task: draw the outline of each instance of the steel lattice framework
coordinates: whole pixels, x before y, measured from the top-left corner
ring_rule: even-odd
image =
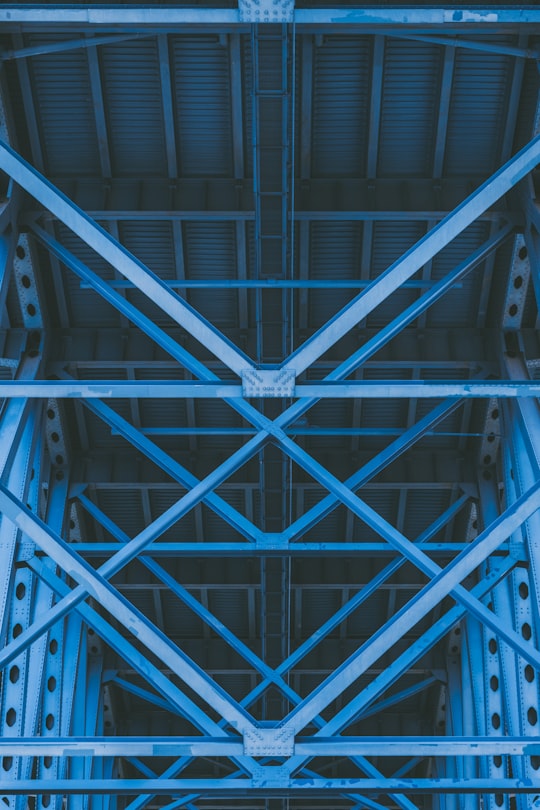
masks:
[[[540,667],[540,358],[539,319],[540,215],[535,192],[540,155],[540,11],[536,6],[334,6],[275,0],[241,0],[240,5],[3,4],[0,8],[0,619],[0,797],[8,810],[174,810],[385,810],[526,810],[540,805],[539,671]]]

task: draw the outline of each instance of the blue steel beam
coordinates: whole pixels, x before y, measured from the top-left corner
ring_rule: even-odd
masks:
[[[249,458],[261,445],[266,437],[262,431],[258,436],[253,438],[183,497],[143,530],[99,569],[100,576],[110,577],[126,565],[185,514],[208,493],[229,477],[239,464],[239,459]],[[38,619],[25,631],[0,652],[0,668],[4,666],[44,632],[58,619],[67,613],[88,595],[83,587],[79,586],[50,610],[46,616]]]
[[[16,635],[19,630],[26,628],[38,611],[47,609],[50,592],[42,587],[35,588],[30,571],[19,569],[15,562],[21,540],[19,534],[3,514],[0,526],[0,552],[2,559],[2,573],[0,579],[0,635],[3,641]],[[16,677],[3,679],[0,694],[0,711],[3,731],[8,727],[14,735],[32,735],[37,733],[42,694],[41,674],[47,649],[46,639],[40,639],[38,643],[18,656],[9,674],[16,673]],[[17,447],[17,453],[9,470],[8,482],[32,508],[36,509],[39,491],[37,484],[40,478],[39,464],[34,467],[42,449],[38,440],[38,427],[40,423],[41,408],[33,408],[25,422]],[[6,779],[13,780],[31,778],[33,761],[28,757],[23,756],[3,761]],[[17,810],[23,810],[22,799],[9,804]],[[37,468],[37,475],[31,481],[31,470]],[[7,444],[10,440],[10,436],[4,436]]]
[[[280,665],[277,671],[283,673],[289,670],[296,662],[300,660],[340,623],[357,608],[385,581],[405,562],[401,560],[388,566],[367,586],[360,593],[356,595],[345,605],[318,630]],[[455,515],[468,499],[464,496],[452,506],[427,530],[422,535],[418,542],[426,542],[440,530],[441,526]],[[264,681],[243,699],[242,705],[247,706],[251,705],[264,690],[268,682]],[[183,766],[178,764],[168,769],[167,776],[176,776]],[[493,579],[493,577],[486,579],[484,585],[491,586]],[[135,802],[132,809],[142,806],[141,802]],[[509,563],[505,562],[505,568],[501,567],[501,571],[507,571]],[[444,625],[441,635],[448,629]],[[510,565],[516,564],[512,561]]]
[[[189,370],[197,377],[208,382],[217,381],[218,377],[177,342],[119,293],[115,292],[112,286],[101,278],[43,229],[33,223],[32,228],[33,233],[48,250],[60,261],[73,272],[123,315],[137,326],[172,357]]]
[[[277,668],[277,672],[284,673],[289,671],[310,652],[330,633],[355,611],[386,582],[405,564],[405,560],[401,557],[388,565],[374,577],[356,594],[352,597],[332,616],[328,619],[305,641],[296,648]],[[417,540],[417,544],[427,544],[447,522],[451,521],[468,500],[468,496],[464,495],[444,512]],[[243,705],[250,705],[258,697],[265,687],[264,683],[256,686],[243,701]]]
[[[352,489],[359,488],[409,448],[425,433],[428,427],[432,427],[451,413],[460,404],[453,400],[447,400],[438,406],[375,457],[345,483]],[[117,430],[129,441],[176,479],[187,486],[193,486],[199,481],[163,451],[141,436],[139,432],[114,411],[103,403],[84,401],[86,406]],[[277,543],[280,547],[309,528],[324,517],[339,502],[331,494],[282,532]],[[228,521],[235,529],[254,541],[265,542],[265,535],[220,498],[212,493],[205,499],[209,506]],[[220,543],[220,549],[224,551],[224,546]]]
[[[409,428],[397,439],[377,454],[359,470],[345,481],[345,485],[355,492],[411,447],[432,428],[455,411],[461,402],[454,400],[444,400],[415,424]],[[332,511],[340,502],[336,496],[329,494],[295,521],[283,532],[283,536],[290,541],[302,535],[315,525]]]
[[[424,556],[420,549],[407,541],[404,546],[400,540],[403,536],[388,524],[384,528],[384,535],[404,553],[407,558],[429,575],[433,577],[429,583],[384,625],[371,636],[370,640],[348,659],[329,677],[310,694],[299,708],[293,710],[283,722],[284,727],[298,732],[349,686],[357,680],[363,672],[436,605],[451,593],[461,603],[499,636],[509,643],[536,668],[540,670],[540,652],[527,648],[520,636],[513,631],[500,626],[496,616],[479,602],[459,583],[474,570],[514,531],[532,514],[540,507],[540,481],[471,543],[469,549],[463,552],[442,570],[433,562],[429,562],[429,569],[420,560]],[[345,503],[357,512],[353,498],[346,498]],[[362,519],[366,520],[367,514],[363,508]],[[379,524],[384,522],[377,516]]]
[[[411,666],[448,633],[453,626],[466,614],[466,609],[457,604],[434,623],[421,637],[417,639],[338,712],[326,724],[315,736],[333,736],[341,732],[363,715],[364,711],[383,693],[397,682],[401,676],[409,670]],[[489,572],[484,579],[471,589],[471,594],[480,599],[489,594],[518,564],[518,560],[507,557]],[[301,767],[303,762],[298,760],[295,767]]]
[[[464,398],[540,398],[540,382],[528,380],[518,381],[498,380],[480,381],[474,380],[446,382],[390,380],[381,381],[363,380],[297,384],[292,395],[279,392],[270,394],[261,392],[260,397],[311,399],[336,399],[349,398],[376,399],[403,398],[437,399],[447,397]],[[0,381],[0,397],[53,398],[117,399],[122,398],[157,399],[175,399],[179,398],[245,400],[242,386],[233,384],[170,380],[135,381],[129,380],[91,380]],[[256,419],[257,412],[247,406],[254,420],[262,424],[267,423],[269,433],[276,433],[272,421],[261,418]],[[259,441],[263,438],[258,433],[256,437]]]
[[[83,617],[85,622],[128,662],[133,666],[136,671],[151,683],[153,687],[165,697],[170,710],[184,716],[197,728],[209,735],[223,739],[224,729],[204,713],[190,698],[185,695],[151,662],[101,616],[88,605],[80,602],[75,609]],[[28,564],[58,595],[63,596],[70,591],[68,585],[58,578],[44,562],[34,558]],[[236,757],[232,751],[231,756],[241,768],[241,772],[250,772],[253,768],[253,761],[244,755]],[[191,757],[183,757],[177,765],[181,769],[191,761]]]
[[[355,25],[365,26],[368,32],[375,27],[407,25],[412,31],[416,27],[444,26],[445,30],[458,30],[462,32],[493,33],[501,26],[540,25],[540,11],[535,7],[492,6],[474,7],[464,4],[455,4],[450,7],[410,6],[403,5],[394,7],[368,6],[355,8],[334,6],[296,9],[294,17],[297,26],[317,24],[345,24],[351,28]],[[6,3],[0,9],[0,21],[9,30],[9,24],[69,24],[74,27],[86,29],[90,27],[120,26],[124,29],[134,26],[165,26],[170,29],[176,26],[216,24],[221,26],[240,23],[240,17],[237,9],[202,7],[156,7],[137,5],[127,7],[90,5],[83,7],[71,6],[67,8],[41,6],[37,4],[27,7],[20,4]],[[242,25],[239,30],[249,31],[249,25]]]
[[[357,363],[367,359],[384,341],[381,341],[375,345],[371,345],[366,349],[362,350],[354,355],[352,359],[341,365],[330,374],[329,379],[339,379],[352,371]],[[298,403],[290,408],[278,419],[278,423],[285,424],[292,422],[308,409],[315,402],[307,400],[306,401]],[[255,420],[253,419],[254,411],[247,403],[243,402],[233,403],[240,412],[252,422],[258,422],[260,418],[255,411]],[[419,303],[418,312],[422,311],[424,304],[427,305],[431,302],[423,298]],[[199,376],[208,379],[209,373],[205,371],[199,372]],[[389,330],[386,334],[385,339],[389,339],[392,333]],[[259,434],[259,439],[264,439],[264,435]],[[396,319],[396,323],[402,323],[401,319]],[[244,459],[249,458],[249,454],[246,453]],[[237,464],[241,464],[240,459]]]
[[[431,676],[419,682],[394,694],[389,697],[374,704],[362,713],[362,719],[372,716],[384,711],[388,708],[408,699],[413,696],[420,693],[435,684],[440,682],[436,676]],[[447,740],[448,738],[443,738]]]
[[[540,159],[540,135],[534,139],[494,174],[450,214],[439,223],[374,281],[367,289],[356,298],[289,357],[282,367],[299,375],[354,327],[416,272],[470,225],[478,216],[512,188],[536,166]]]
[[[362,289],[368,286],[371,282],[367,280],[357,279],[316,280],[306,279],[282,279],[276,278],[253,280],[249,279],[223,279],[219,278],[215,280],[209,279],[197,279],[165,280],[164,283],[171,289],[303,289]],[[400,287],[407,289],[422,289],[434,287],[440,282],[425,279],[404,282]],[[113,289],[134,289],[135,285],[131,282],[123,280],[110,280],[105,283]],[[81,282],[80,289],[92,289],[93,285],[87,282]],[[453,284],[452,289],[462,289],[463,285],[457,282]],[[37,233],[42,230],[32,224],[32,229]]]
[[[406,428],[379,428],[375,427],[357,428],[296,427],[285,429],[285,434],[292,437],[303,436],[316,436],[320,437],[335,436],[379,436],[388,437],[403,436],[406,432]],[[136,429],[144,436],[252,436],[258,434],[254,428],[235,428],[217,427],[213,428],[197,427],[143,427]],[[439,431],[428,430],[423,433],[423,437],[463,436],[477,438],[483,438],[486,434],[478,432]],[[122,435],[113,429],[111,435]]]
[[[19,185],[59,219],[97,253],[134,284],[152,301],[235,372],[240,374],[242,370],[253,366],[248,357],[241,352],[214,327],[181,298],[175,295],[161,280],[94,221],[32,167],[5,143],[0,143],[0,167]]]
[[[394,31],[390,36],[400,39],[438,44],[455,48],[461,48],[490,53],[495,53],[523,58],[528,58],[536,60],[540,60],[540,49],[536,48],[528,48],[504,44],[496,41],[484,42],[467,38],[460,38],[432,35],[434,34],[425,34],[421,35],[409,34],[405,31],[400,32]]]
[[[385,542],[341,542],[329,540],[328,542],[296,542],[289,544],[273,538],[255,543],[227,542],[175,542],[153,543],[148,547],[145,553],[152,557],[170,558],[187,557],[213,558],[230,557],[288,556],[292,557],[329,556],[355,557],[359,555],[367,557],[382,557],[395,556],[396,552]],[[111,556],[118,550],[118,544],[99,541],[76,543],[76,551],[85,558],[96,557],[103,558]],[[450,558],[467,548],[470,544],[456,541],[452,542],[431,543],[425,550],[433,558]],[[509,548],[507,544],[502,544],[497,553],[506,554]]]
[[[189,489],[197,485],[200,481],[167,453],[148,439],[136,428],[111,408],[102,402],[97,400],[92,402],[85,398],[82,401],[87,408],[96,415],[150,459],[175,480]],[[250,542],[261,541],[264,537],[264,533],[242,514],[214,492],[210,492],[203,500],[210,508]]]
[[[220,622],[219,622],[158,565],[147,557],[140,557],[141,562],[152,571],[155,576],[163,582],[203,620],[216,632],[220,635],[245,659],[265,676],[265,683],[275,682],[278,687],[295,706],[301,700],[281,677],[279,673],[275,673],[261,661]],[[108,531],[125,543],[128,539],[91,503],[86,503],[94,517],[105,525]],[[378,771],[362,757],[354,759],[358,766],[370,776],[376,777],[380,775]],[[396,800],[400,806],[412,810],[412,805],[397,797]],[[325,722],[316,717],[316,725],[321,726]]]
[[[422,758],[436,756],[460,756],[475,757],[506,754],[529,756],[540,754],[540,737],[439,736],[405,735],[398,736],[314,736],[300,737],[295,743],[295,755],[314,757],[357,756],[379,756],[383,757],[412,756]],[[73,736],[49,737],[0,737],[0,755],[23,753],[28,756],[66,756],[72,758],[91,756],[98,757],[164,757],[183,756],[206,757],[226,757],[241,756],[243,752],[242,739],[233,737],[189,736]]]
[[[13,49],[4,49],[0,51],[0,61],[7,61],[40,55],[63,52],[76,49],[100,45],[114,44],[120,42],[137,39],[146,38],[151,35],[140,32],[141,33],[133,33],[87,38],[81,38],[65,41],[46,43]]]
[[[146,555],[141,555],[137,559],[181,601],[218,635],[223,638],[230,647],[264,677],[275,684],[294,704],[298,703],[300,699],[286,681],[267,664],[194,597],[172,576],[160,565]],[[121,543],[129,543],[131,538],[123,532],[95,505],[82,495],[81,501],[89,513]]]
[[[139,262],[134,259],[104,231],[93,223],[93,221],[51,185],[45,180],[34,170],[13,152],[9,149],[9,153],[5,156],[5,161],[11,168],[11,172],[20,169],[16,179],[23,185],[22,177],[26,178],[26,186],[27,190],[39,199],[42,204],[47,205],[43,200],[49,200],[48,206],[58,215],[58,206],[63,213],[63,219],[68,218],[66,225],[75,218],[77,229],[72,221],[71,226],[78,234],[82,238],[103,256],[105,252],[105,256],[114,266],[115,260],[119,260],[118,252],[129,259],[128,264],[131,268],[131,279],[141,289],[152,296],[152,291],[156,296],[159,287],[159,297],[155,301],[167,311],[181,324],[183,319],[178,320],[178,303],[182,300],[167,294],[167,287],[161,283],[159,279],[152,274]],[[492,180],[491,184],[485,184],[462,205],[431,232],[431,235],[436,235],[440,233],[444,233],[448,230],[447,223],[451,223],[457,220],[459,224],[464,211],[466,215],[470,206],[474,211],[474,205],[477,199],[477,195],[482,196],[481,191],[487,187],[488,192],[485,192],[489,198],[489,190],[495,185],[503,187],[499,195],[500,197],[504,193],[504,189],[503,179],[508,171],[509,166],[514,167],[515,161],[516,176],[512,179],[515,183],[521,176],[518,168],[521,164],[519,158],[521,154],[528,155],[527,149],[533,149],[535,142],[533,141],[529,146],[509,162],[506,167],[494,177],[498,179],[498,183]],[[201,320],[200,316],[189,308],[189,311],[185,318],[183,323],[194,336],[201,340],[201,333],[208,337],[207,328],[211,330],[211,327],[205,324],[201,324]],[[229,361],[225,360],[225,356],[221,358],[232,368],[237,371],[250,366],[246,357],[246,363],[236,363],[231,365],[230,358],[228,354]],[[362,296],[362,302],[366,295],[369,299],[373,285],[366,290],[365,296]],[[223,352],[222,340],[222,336],[217,336],[218,345]],[[410,251],[396,264],[401,265],[405,259],[409,257]],[[198,331],[192,332],[193,328],[198,323],[203,332]],[[122,273],[130,278],[130,274],[125,272],[126,264],[124,260]],[[208,347],[212,350],[212,346],[216,339],[216,335],[214,333],[213,340]],[[292,355],[287,364],[290,367],[292,360],[296,355]],[[297,363],[296,363],[295,373],[301,373]],[[420,253],[424,240],[417,247]],[[447,241],[453,238],[449,233]],[[388,274],[383,274],[382,278],[386,279]],[[171,306],[176,315],[170,312]],[[412,271],[407,278],[414,274]],[[346,320],[346,313],[342,313]],[[332,331],[336,327],[332,324]],[[525,157],[521,162],[526,162]],[[7,151],[10,147],[4,147]],[[230,350],[231,344],[227,344]],[[214,352],[219,356],[220,352]],[[379,280],[373,283],[378,284]],[[0,158],[2,157],[0,148]],[[39,191],[43,195],[42,199]],[[303,347],[300,351],[305,351]],[[407,280],[404,277],[402,281]],[[102,248],[98,250],[98,246]],[[314,339],[318,339],[316,335]],[[427,238],[429,241],[429,234]]]
[[[418,778],[352,778],[330,779],[320,778],[292,779],[282,776],[279,769],[261,765],[259,778],[227,779],[94,779],[85,780],[65,779],[54,782],[46,780],[22,780],[10,784],[0,779],[0,793],[8,795],[74,795],[97,795],[101,794],[136,795],[141,793],[174,796],[197,793],[204,795],[220,795],[224,797],[248,797],[326,796],[352,792],[373,794],[453,794],[484,793],[537,794],[540,790],[540,777],[522,780],[511,778],[502,779]]]
[[[188,606],[204,623],[220,636],[245,660],[269,682],[273,683],[280,691],[293,705],[297,705],[302,700],[278,672],[274,671],[222,623],[218,620],[166,571],[154,561],[146,556],[140,556],[139,560],[156,578],[168,586],[169,590]],[[94,517],[105,526],[112,535],[122,542],[129,542],[129,537],[122,532],[99,510],[88,501],[87,507],[91,509]],[[380,777],[379,771],[361,755],[355,755],[355,762],[367,776]],[[406,810],[413,810],[413,806],[408,802],[404,802],[398,796],[397,803]],[[314,722],[319,727],[325,724],[321,718],[315,718]]]
[[[123,691],[134,695],[139,698],[160,708],[170,712],[177,712],[177,710],[172,704],[161,698],[156,694],[134,684],[115,674],[114,676],[106,675],[106,682],[118,685]]]
[[[396,659],[366,687],[331,719],[315,736],[336,735],[356,721],[373,702],[391,686],[395,684],[403,674],[407,672],[411,666],[448,633],[451,628],[465,615],[465,609],[458,605],[452,608]],[[517,564],[516,560],[509,557],[503,561],[472,589],[471,593],[478,598],[486,596]],[[289,760],[288,765],[293,773],[304,767],[307,757],[296,757]]]
[[[203,670],[175,645],[126,599],[101,575],[77,555],[72,546],[64,541],[27,508],[4,487],[0,485],[0,502],[3,514],[24,532],[63,569],[97,599],[104,608],[128,629],[137,636],[138,640],[175,671],[182,680],[187,684],[234,727],[244,731],[255,727],[253,718],[207,675]]]
[[[415,641],[364,688],[326,723],[315,736],[332,736],[338,734],[364,715],[369,708],[389,687],[393,686],[410,667],[448,633],[451,628],[465,615],[465,609],[457,604],[431,626],[420,638]],[[478,584],[472,589],[471,594],[477,598],[485,597],[517,564],[517,560],[507,557]],[[288,766],[293,774],[304,766],[307,757],[297,757],[289,759]]]
[[[221,738],[226,732],[186,695],[120,633],[91,607],[85,603],[78,603],[75,609],[85,622],[90,627],[114,650],[126,661],[165,698],[170,710],[186,718],[193,726],[210,735]],[[64,596],[70,592],[69,586],[58,577],[51,569],[46,567],[41,560],[36,558],[28,562],[31,569],[60,596]]]

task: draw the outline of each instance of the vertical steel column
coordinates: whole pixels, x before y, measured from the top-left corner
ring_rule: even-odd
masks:
[[[474,698],[475,718],[477,733],[487,736],[503,736],[505,732],[506,714],[503,698],[503,684],[507,684],[503,676],[501,660],[509,651],[506,645],[499,645],[492,632],[483,626],[473,616],[468,616],[463,623],[463,629],[466,642],[468,666],[471,674],[472,693]],[[479,500],[477,517],[480,527],[488,525],[498,517],[500,511],[495,466],[484,468],[479,474]],[[502,778],[507,774],[507,757],[483,757],[480,766],[482,775],[491,779]],[[503,623],[507,621],[506,613],[508,590],[508,578],[497,586],[486,602],[491,605]],[[484,807],[494,810],[498,807],[508,808],[508,796],[501,797],[491,794],[483,796]],[[492,567],[488,561],[480,567],[481,577],[487,576]]]
[[[506,450],[504,454],[505,476],[505,496],[508,504],[515,499],[529,480],[538,480],[540,473],[537,462],[531,456],[530,450],[537,451],[540,422],[537,401],[528,401],[523,409],[513,402],[503,404]],[[538,617],[540,547],[538,533],[540,524],[535,514],[525,525],[525,531],[517,533],[512,539],[515,544],[525,544],[525,553],[531,565],[512,574],[510,592],[507,598],[507,615],[523,638],[531,644],[536,644],[539,632]],[[509,733],[527,736],[538,735],[539,688],[538,683],[538,674],[521,659],[505,650],[503,661],[505,673],[505,690],[508,702],[508,723]],[[540,765],[540,761],[531,757],[514,758],[512,762],[513,773],[521,778],[534,777]],[[525,810],[528,801],[523,797],[518,797],[517,802],[518,810]]]

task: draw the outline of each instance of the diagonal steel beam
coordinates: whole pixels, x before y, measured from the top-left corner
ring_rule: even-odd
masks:
[[[392,576],[407,562],[403,557],[392,562],[383,569],[368,583],[321,626],[283,661],[276,671],[282,674],[289,671],[310,652],[330,633],[378,590]],[[452,519],[468,500],[468,495],[463,495],[430,526],[416,541],[420,546],[428,542],[445,525]],[[257,699],[266,686],[265,681],[255,687],[242,701],[242,705],[247,707]]]
[[[422,314],[434,303],[442,298],[453,286],[461,281],[484,260],[493,255],[495,250],[509,238],[514,230],[512,226],[504,226],[484,242],[469,256],[437,282],[408,307],[385,326],[378,330],[376,334],[364,344],[326,378],[326,381],[342,379],[371,357],[380,349]]]
[[[81,601],[75,608],[85,622],[113,649],[162,695],[164,699],[163,703],[171,710],[188,719],[194,726],[211,735],[222,736],[227,733],[176,686],[153,664],[104,618],[86,603]],[[70,587],[37,557],[28,561],[29,567],[58,595],[63,597],[70,593]]]
[[[140,560],[158,579],[167,584],[171,591],[186,604],[219,635],[226,641],[246,660],[265,677],[265,683],[274,682],[283,694],[295,705],[301,702],[300,696],[284,681],[279,672],[275,672],[262,661],[206,609],[202,606],[160,566],[147,556],[140,556]],[[121,542],[129,542],[129,538],[98,509],[82,495],[83,504],[89,508],[93,516],[99,521]],[[354,756],[353,760],[367,775],[376,777],[380,776],[379,771],[362,756]],[[414,810],[414,806],[408,801],[396,795],[395,800],[405,810]],[[323,727],[324,721],[317,716],[314,720],[316,727]]]
[[[427,431],[449,415],[461,404],[459,400],[451,399],[442,403],[377,455],[346,481],[346,485],[353,489],[359,488],[413,445]],[[188,487],[194,486],[199,480],[148,439],[116,412],[99,400],[83,400],[84,405],[106,422],[180,483]],[[264,537],[264,533],[213,492],[203,500],[219,515],[250,540],[259,540]],[[287,542],[304,533],[328,514],[340,501],[330,494],[281,533],[281,541]]]
[[[208,735],[222,739],[227,733],[223,728],[223,723],[219,724],[210,718],[203,711],[136,648],[126,639],[108,622],[86,603],[80,603],[74,608],[89,626],[127,661],[146,680],[166,699],[162,702],[165,707],[187,718],[189,722]],[[28,562],[33,571],[60,596],[65,596],[70,590],[68,585],[64,582],[41,560],[35,558]],[[252,759],[234,747],[238,740],[237,736],[229,738],[233,745],[229,753],[234,762],[241,767],[241,772],[252,772],[254,763]],[[178,762],[180,770],[192,760],[191,756],[184,756]]]
[[[396,261],[363,292],[291,355],[282,367],[298,376],[395,291],[457,236],[465,230],[479,216],[512,188],[540,162],[540,136],[537,136],[495,173],[461,204]]]
[[[265,684],[274,683],[281,692],[295,705],[299,704],[302,699],[289,685],[282,677],[279,672],[273,670],[253,652],[224,625],[218,620],[166,571],[150,557],[142,556],[138,559],[148,569],[197,615],[232,647],[236,652],[256,669],[265,679]],[[82,503],[91,510],[92,515],[106,527],[109,532],[121,542],[129,542],[129,537],[122,532],[114,523],[82,495]],[[381,774],[362,756],[355,756],[354,761],[367,775],[376,776]],[[414,806],[396,796],[397,803],[405,810],[413,810]],[[313,720],[317,728],[324,725],[323,719],[318,717]]]
[[[447,399],[438,405],[431,411],[375,456],[354,474],[345,481],[345,485],[354,491],[360,488],[406,451],[427,432],[456,410],[463,403],[456,399]],[[289,542],[304,534],[325,517],[335,508],[339,505],[340,501],[335,495],[329,494],[285,529],[282,534]]]
[[[101,567],[100,572],[103,576],[111,576],[134,558],[180,518],[207,493],[228,477],[235,468],[258,449],[262,440],[267,436],[266,430],[255,437],[179,501],[133,539],[128,547],[124,547]],[[0,655],[0,666],[4,665],[15,657],[57,620],[70,611],[73,606],[85,598],[85,589],[79,586],[72,594],[62,600],[45,616],[40,618],[17,638],[10,643]],[[271,427],[272,423],[265,420]]]
[[[8,145],[0,141],[0,168],[47,209],[57,216],[72,231],[142,292],[151,300],[237,374],[252,366],[252,362],[214,327],[186,302],[171,291],[166,284],[62,193],[57,189]]]
[[[172,593],[185,604],[204,622],[215,632],[225,640],[240,656],[269,681],[274,683],[292,702],[298,703],[300,698],[281,676],[268,665],[194,597],[172,576],[158,563],[149,556],[141,555],[138,559],[157,579],[167,586]],[[79,500],[86,510],[117,539],[118,543],[129,543],[130,539],[114,522],[84,495],[80,495]]]
[[[209,371],[206,366],[187,351],[175,340],[118,292],[107,282],[89,268],[78,258],[37,224],[33,222],[29,224],[33,233],[48,250],[54,256],[73,272],[85,283],[118,311],[138,327],[171,356],[200,379],[212,382],[219,379],[213,372]]]
[[[417,639],[357,695],[324,725],[316,734],[331,736],[339,733],[363,716],[367,708],[372,705],[377,698],[398,681],[401,676],[418,660],[449,632],[452,627],[466,615],[466,609],[461,605],[456,605],[432,625],[421,637]],[[518,563],[517,558],[505,557],[471,590],[471,595],[478,599],[482,599],[513,570]],[[297,771],[307,762],[305,757],[293,757],[287,763],[293,773]]]
[[[106,423],[156,464],[176,481],[189,489],[200,483],[198,479],[167,453],[146,437],[143,433],[100,400],[93,400],[83,399],[82,403]],[[213,511],[227,522],[236,531],[252,542],[262,539],[265,535],[259,528],[214,492],[210,492],[202,499]]]
[[[151,35],[140,32],[135,32],[135,33],[115,35],[98,36],[90,39],[86,37],[65,41],[46,43],[13,49],[5,49],[0,52],[0,61],[5,61],[24,58],[39,55],[64,52],[66,51],[111,44],[137,39],[145,38]]]
[[[327,379],[334,380],[341,379],[353,370],[358,364],[367,359],[406,324],[406,320],[398,318],[387,327],[383,338],[372,341],[331,373]],[[315,400],[306,399],[297,403],[285,411],[277,421],[280,425],[286,425],[298,418],[310,407],[314,404]],[[408,310],[409,316],[414,317],[449,288],[445,280],[441,280],[429,296],[422,296],[413,309]],[[459,273],[468,272],[483,256],[485,251],[492,250],[499,243],[498,236],[489,241],[482,246],[458,269]],[[248,404],[241,400],[229,401],[243,416],[255,424],[261,415]],[[184,363],[203,379],[216,378],[212,373],[208,371],[197,361],[189,356],[181,358]],[[80,263],[81,267],[73,266],[75,272],[84,273],[91,273]],[[118,300],[113,302],[116,307],[125,300],[118,296]],[[507,233],[504,229],[500,233],[501,240],[506,237]],[[174,355],[175,350],[174,345],[166,348]],[[163,335],[157,335],[159,341],[163,346]],[[142,326],[147,330],[150,325],[146,324]],[[95,284],[97,277],[93,274]],[[250,457],[247,453],[244,460]],[[183,349],[178,350],[187,354]],[[110,296],[110,292],[104,292]],[[197,369],[193,366],[195,362]],[[166,336],[166,340],[171,340]]]
[[[153,522],[143,529],[128,545],[123,547],[98,570],[101,577],[111,577],[136,557],[158,537],[173,525],[209,492],[216,487],[231,474],[244,459],[244,452],[248,459],[263,444],[267,433],[261,432],[234,454]],[[0,651],[0,669],[10,662],[22,651],[77,604],[85,599],[88,594],[84,587],[79,586],[67,596],[55,605],[46,615],[39,618],[25,631]]]
[[[474,570],[532,514],[540,507],[540,481],[510,507],[472,542],[469,549],[463,552],[442,571],[432,560],[426,566],[423,552],[364,504],[362,509],[357,509],[354,496],[344,499],[347,505],[364,519],[372,513],[377,518],[375,522],[393,545],[432,578],[430,582],[383,626],[355,653],[305,699],[302,705],[290,713],[283,723],[284,727],[297,733],[349,686],[375,661],[446,596],[450,594],[515,649],[536,668],[540,670],[540,652],[523,643],[523,639],[513,631],[500,626],[497,617],[474,597],[459,583]]]
[[[0,486],[0,504],[4,515],[23,531],[65,571],[86,589],[107,610],[161,660],[173,669],[183,681],[187,684],[235,728],[242,730],[255,728],[253,718],[241,707],[196,664],[123,597],[116,590],[104,577],[76,554],[73,548],[52,531],[5,487]]]

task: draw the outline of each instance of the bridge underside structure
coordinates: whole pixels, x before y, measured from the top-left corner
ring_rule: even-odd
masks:
[[[540,805],[540,409],[540,213],[538,207],[540,10],[533,6],[340,6],[249,0],[236,5],[1,5],[0,10],[0,668],[0,806],[10,810],[347,810],[525,810]]]

